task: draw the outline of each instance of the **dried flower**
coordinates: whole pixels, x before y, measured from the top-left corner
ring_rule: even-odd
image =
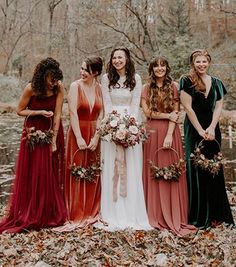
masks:
[[[26,129],[26,139],[32,151],[37,145],[42,145],[51,144],[52,142],[53,135],[54,135],[52,130],[40,131],[42,130],[36,130],[35,127],[31,127]]]
[[[171,180],[178,181],[178,180],[182,173],[185,167],[185,163],[183,159],[180,159],[176,162],[175,162],[168,166],[162,167],[156,166],[151,160],[150,163],[153,176],[154,179],[158,179]]]
[[[101,168],[98,162],[97,162],[87,167],[78,166],[77,167],[75,163],[71,166],[70,171],[72,176],[77,180],[84,180],[90,182],[95,182],[95,177],[99,175],[101,171]]]
[[[200,146],[195,149],[193,153],[190,154],[190,158],[193,162],[194,165],[202,169],[203,170],[210,172],[214,177],[220,171],[221,167],[223,164],[223,156],[221,152],[219,152],[211,159],[206,158],[204,154],[202,154],[201,149],[205,146]]]

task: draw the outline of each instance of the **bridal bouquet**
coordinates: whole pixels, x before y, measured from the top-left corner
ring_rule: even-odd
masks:
[[[113,111],[107,115],[102,121],[100,126],[97,130],[98,134],[100,135],[103,140],[113,142],[118,145],[120,145],[125,148],[136,145],[136,144],[144,141],[148,138],[146,130],[143,124],[139,124],[134,117],[128,114],[122,115],[117,112],[117,111]]]

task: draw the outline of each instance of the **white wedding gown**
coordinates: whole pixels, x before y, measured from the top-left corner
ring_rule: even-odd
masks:
[[[146,230],[151,229],[148,220],[144,197],[142,177],[142,144],[138,144],[133,147],[125,149],[125,154],[127,170],[127,196],[125,197],[120,196],[119,191],[119,181],[117,186],[118,196],[117,201],[113,201],[113,183],[114,167],[116,152],[116,145],[110,142],[102,141],[101,144],[102,171],[101,180],[101,218],[104,223],[106,223],[106,226],[98,222],[97,226],[104,228],[109,231],[122,230],[129,228],[137,230],[145,229]],[[113,88],[109,91],[108,84],[108,79],[106,73],[102,79],[102,89],[105,113],[106,114],[116,109],[119,113],[124,114],[125,110],[130,114],[138,118],[142,85],[140,76],[136,74],[136,85],[133,91],[130,91],[129,88],[124,88],[125,77],[120,78],[118,82],[119,88]]]

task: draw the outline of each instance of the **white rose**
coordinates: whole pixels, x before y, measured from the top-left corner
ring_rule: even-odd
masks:
[[[124,130],[126,127],[126,125],[124,124],[120,124],[119,127],[120,130]]]
[[[129,126],[129,131],[133,134],[137,134],[138,132],[138,128],[135,126]]]
[[[118,123],[118,121],[117,120],[113,120],[110,122],[110,126],[114,128],[115,127],[117,127]]]

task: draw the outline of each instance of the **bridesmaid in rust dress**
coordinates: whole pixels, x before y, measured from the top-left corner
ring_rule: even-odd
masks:
[[[82,64],[80,72],[81,78],[72,83],[68,95],[68,102],[70,114],[70,124],[67,135],[66,150],[66,172],[65,193],[65,197],[69,223],[64,226],[62,230],[71,230],[77,227],[83,227],[97,220],[100,209],[100,198],[101,194],[100,179],[100,173],[98,172],[94,175],[83,174],[83,171],[78,169],[76,174],[71,173],[71,166],[79,167],[87,169],[94,164],[99,167],[100,150],[99,137],[96,133],[96,130],[103,116],[103,111],[101,89],[100,85],[97,80],[97,78],[101,73],[103,63],[101,57],[88,57]],[[88,181],[90,177],[94,181]]]
[[[150,134],[148,141],[144,144],[143,179],[146,204],[149,221],[152,226],[161,230],[167,229],[180,236],[188,234],[196,231],[195,227],[187,224],[188,200],[186,177],[184,171],[176,182],[173,177],[169,180],[153,178],[153,174],[150,165],[150,161],[153,161],[154,165],[162,167],[169,166],[174,162],[178,162],[183,157],[183,153],[180,130],[177,123],[179,115],[179,100],[177,84],[173,82],[169,75],[170,69],[168,62],[164,57],[154,58],[149,67],[150,82],[144,86],[141,102],[143,110],[147,118],[147,128]]]
[[[9,202],[9,210],[6,217],[0,225],[0,234],[4,231],[12,233],[33,229],[38,230],[45,227],[53,227],[64,224],[66,217],[66,212],[62,190],[62,183],[64,180],[64,136],[61,121],[61,114],[64,92],[64,88],[61,82],[63,75],[58,62],[51,58],[46,58],[36,66],[32,80],[25,88],[19,102],[17,110],[18,115],[26,117],[24,124],[16,167],[16,171],[12,195]],[[39,138],[37,143],[34,137],[38,133]]]

